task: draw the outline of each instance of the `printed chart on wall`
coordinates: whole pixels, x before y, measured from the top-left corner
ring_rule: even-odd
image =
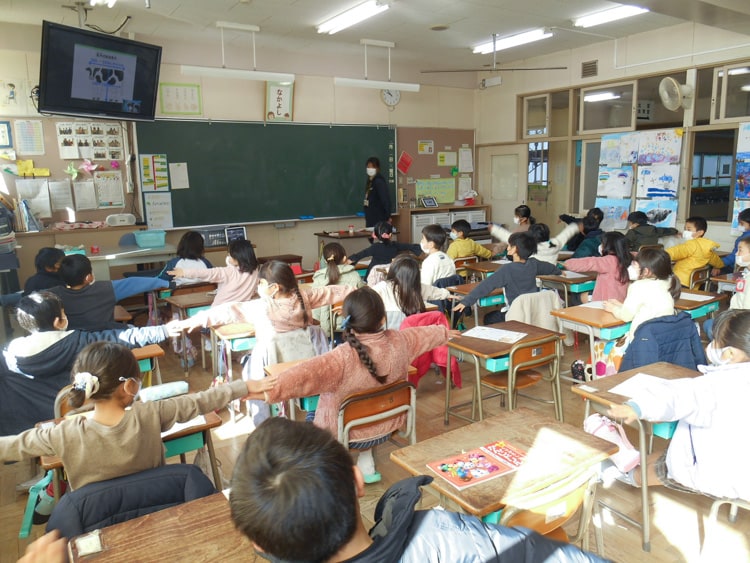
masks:
[[[124,207],[124,201],[122,175],[121,170],[113,170],[109,171],[96,171],[93,173],[94,183],[100,208],[115,207]]]
[[[145,210],[147,223],[150,229],[164,229],[173,227],[172,200],[171,193],[168,192],[164,193],[148,193],[144,194]]]
[[[111,160],[118,161],[123,160],[123,144],[122,131],[119,124],[90,122],[57,122],[56,127],[56,132],[59,156],[62,160],[83,158],[93,160]]]
[[[143,193],[164,191],[168,191],[169,187],[168,163],[166,154],[141,154],[139,163],[140,165],[141,185]]]

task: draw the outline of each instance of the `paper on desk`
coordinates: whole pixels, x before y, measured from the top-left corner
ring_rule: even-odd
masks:
[[[604,309],[604,301],[592,301],[583,304],[580,306],[584,307],[596,309]]]
[[[680,299],[685,299],[685,300],[702,302],[714,299],[715,296],[711,295],[696,294],[696,293],[681,292]]]
[[[483,326],[479,326],[462,333],[462,336],[465,336],[484,339],[512,344],[518,341],[528,334]]]
[[[571,279],[577,278],[581,278],[590,277],[586,274],[580,273],[567,270],[564,270],[561,275],[564,277]]]
[[[629,398],[649,392],[653,392],[665,386],[667,380],[640,372],[625,381],[610,389],[610,392],[618,394]]]
[[[498,264],[509,264],[511,261],[505,258],[501,259],[492,261],[493,263]]]
[[[206,422],[204,415],[200,415],[189,421],[182,423],[176,423],[169,429],[161,433],[162,439],[185,429],[188,428],[205,424]]]

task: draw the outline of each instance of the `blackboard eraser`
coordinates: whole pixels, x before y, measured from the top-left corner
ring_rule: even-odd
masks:
[[[358,212],[357,211],[356,216],[360,217],[364,217],[365,216],[364,212]]]
[[[312,215],[303,215],[298,218],[301,220],[310,220],[314,219],[314,216]]]

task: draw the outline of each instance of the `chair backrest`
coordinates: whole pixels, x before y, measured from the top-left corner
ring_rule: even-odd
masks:
[[[57,394],[54,404],[54,418],[59,418],[78,413],[79,412],[85,412],[93,409],[93,402],[91,399],[84,401],[82,406],[75,409],[69,405],[67,398],[68,392],[72,387],[71,383],[62,388]]]
[[[561,308],[560,298],[556,292],[544,290],[544,291],[523,294],[515,298],[511,304],[506,314],[506,321],[517,321],[555,331],[560,331],[558,317],[553,317],[550,312]]]
[[[589,469],[573,475],[543,489],[518,498],[509,499],[502,513],[500,524],[504,526],[520,526],[529,528],[543,535],[552,532],[567,523],[574,515],[578,509],[582,507],[577,535],[571,541],[575,542],[587,532],[588,524],[591,517],[598,476],[594,470]]]
[[[707,290],[707,287],[710,282],[711,266],[709,265],[692,270],[689,277],[689,289],[698,289]]]
[[[404,434],[408,436],[411,444],[416,443],[416,387],[407,381],[399,381],[350,395],[344,399],[339,408],[338,421],[338,440],[348,447],[350,430],[354,428],[362,428],[407,413],[406,429]]]
[[[46,531],[57,529],[64,536],[68,538],[96,529],[122,522],[166,508],[215,493],[216,491],[208,477],[196,466],[191,464],[171,464],[105,481],[89,484],[63,495],[51,514]]]
[[[475,255],[471,256],[464,257],[454,259],[455,268],[458,270],[468,263],[474,263],[479,262],[479,257]]]
[[[538,368],[554,362],[559,362],[559,341],[560,337],[556,335],[549,335],[531,342],[521,342],[513,346],[509,355],[509,364],[514,371]]]

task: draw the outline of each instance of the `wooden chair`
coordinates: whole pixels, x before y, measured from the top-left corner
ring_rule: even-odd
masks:
[[[750,511],[750,502],[741,499],[719,498],[713,502],[710,510],[708,522],[705,529],[705,533],[701,556],[701,561],[707,561],[711,560],[708,551],[716,541],[716,528],[718,525],[718,514],[720,507],[724,504],[730,504],[730,509],[728,519],[731,524],[736,522],[739,507]]]
[[[584,550],[589,548],[588,527],[596,507],[595,498],[596,490],[599,479],[597,466],[573,475],[543,489],[521,497],[509,499],[501,515],[500,524],[504,526],[518,526],[530,528],[550,539],[572,543],[581,543]],[[578,530],[574,536],[570,538],[562,527],[571,520],[580,507]],[[601,556],[603,549],[597,540],[597,547]]]
[[[150,387],[156,380],[156,384],[162,384],[161,375],[158,358],[165,356],[165,352],[158,344],[152,344],[139,348],[132,349],[132,351],[138,363],[140,371],[144,374],[143,379],[143,387]]]
[[[689,277],[689,289],[698,289],[707,291],[710,284],[711,266],[709,265],[692,270]]]
[[[517,391],[524,388],[534,385],[543,380],[551,383],[556,420],[563,421],[563,409],[559,373],[559,365],[561,354],[560,346],[561,336],[556,334],[530,341],[517,343],[511,350],[509,356],[508,372],[488,373],[481,381],[482,386],[489,388],[497,392],[487,396],[481,396],[481,389],[476,391],[480,394],[479,400],[484,400],[497,396],[508,397],[507,406],[509,411],[516,407]],[[544,375],[535,369],[548,366],[548,375]],[[524,396],[531,399],[549,402],[535,397]]]
[[[468,257],[455,258],[454,263],[457,274],[465,280],[466,280],[467,276],[467,272],[464,268],[466,264],[479,262],[479,256],[466,256]],[[457,273],[463,269],[463,273],[459,274]]]
[[[336,328],[338,322],[338,318],[341,316],[343,309],[343,301],[339,301],[328,307],[329,321],[329,339],[333,347],[336,332],[338,332]]]
[[[401,436],[408,439],[410,444],[416,444],[416,387],[407,381],[400,381],[350,395],[341,403],[338,416],[338,439],[345,447],[349,447],[350,440],[349,433],[353,428],[364,428],[375,423],[390,419],[406,413],[406,425],[405,430],[400,432]]]

